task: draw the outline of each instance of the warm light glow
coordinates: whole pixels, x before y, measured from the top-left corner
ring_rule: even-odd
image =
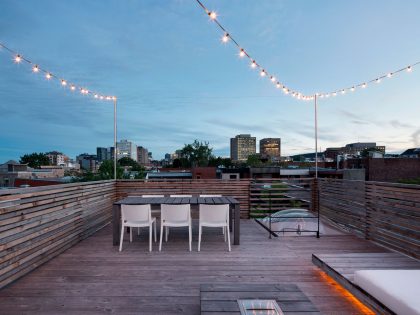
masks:
[[[104,98],[105,97],[101,95],[100,98],[100,100],[103,100]]]
[[[94,98],[98,98],[99,97],[98,94],[94,94]]]
[[[266,76],[266,73],[264,69],[260,72],[260,76],[262,77]]]
[[[320,281],[321,284],[323,282],[327,284],[329,289],[334,291],[340,295],[343,298],[350,302],[353,307],[357,310],[356,314],[364,314],[371,315],[375,314],[371,309],[366,306],[361,302],[352,294],[344,288],[337,282],[331,277],[324,272],[319,270],[319,274],[321,278],[322,282]]]
[[[281,88],[281,85],[278,81],[276,85],[277,88]]]
[[[387,74],[387,77],[390,78],[393,76],[393,73],[391,72]]]
[[[355,87],[353,86],[351,89],[352,93],[353,92],[355,91]]]
[[[111,100],[111,98],[112,97],[108,96],[107,95],[106,100]]]
[[[36,65],[32,67],[32,71],[35,73],[38,73],[39,71],[39,67]]]
[[[330,96],[330,94],[328,93],[325,95],[328,99]]]
[[[61,80],[61,84],[62,86],[66,86],[67,84],[68,83],[64,80]]]
[[[117,97],[116,96],[112,96],[112,100],[116,101],[117,99]]]
[[[250,66],[252,67],[250,68],[254,68],[253,69],[257,67],[257,65],[255,61],[256,60],[253,60]]]
[[[73,84],[70,88],[73,92],[76,88]]]
[[[379,79],[378,77],[375,81],[377,82],[375,83],[380,83],[381,81],[380,77]]]
[[[52,77],[53,76],[49,73],[45,73],[47,74],[45,76],[47,80],[50,80]]]
[[[412,67],[410,66],[407,67],[407,72],[412,72]]]
[[[20,63],[22,61],[22,57],[20,55],[16,55],[14,58],[15,63]]]
[[[273,76],[271,76],[270,80],[273,82],[277,81],[275,80],[277,79]]]
[[[212,11],[208,13],[209,16],[211,20],[215,20],[217,17],[217,13],[214,11]]]
[[[286,88],[283,88],[283,90],[286,95],[289,94],[290,90]]]
[[[334,96],[337,96],[337,93],[335,92],[334,91],[332,95]]]
[[[364,82],[362,85],[362,88],[366,88],[367,86],[366,82],[365,84]]]
[[[221,39],[223,43],[227,43],[228,42],[230,38],[229,39],[229,34],[226,33],[222,38],[223,39]]]
[[[242,48],[239,53],[239,57],[241,57],[241,58],[245,56],[245,52]]]
[[[343,94],[347,93],[346,92],[344,88],[341,92]]]

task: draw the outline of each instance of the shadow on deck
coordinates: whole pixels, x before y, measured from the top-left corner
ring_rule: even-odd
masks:
[[[200,314],[200,284],[265,283],[296,284],[318,309],[323,314],[362,314],[368,310],[362,307],[345,291],[311,263],[312,253],[341,253],[386,252],[386,250],[371,243],[351,235],[342,234],[320,237],[281,237],[269,240],[265,230],[252,220],[242,220],[241,225],[241,246],[232,246],[232,252],[228,252],[220,229],[205,230],[203,235],[202,252],[197,252],[197,229],[194,229],[193,244],[193,251],[189,252],[186,234],[183,230],[171,231],[169,242],[163,244],[162,252],[158,252],[158,243],[153,243],[153,252],[148,252],[148,235],[146,230],[130,244],[127,235],[121,254],[112,244],[111,224],[0,291],[0,314],[40,313],[45,314],[101,314],[106,313],[121,314],[125,313],[140,314]]]

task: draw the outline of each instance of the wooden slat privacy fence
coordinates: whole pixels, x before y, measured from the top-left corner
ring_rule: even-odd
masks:
[[[116,188],[117,194],[117,198],[121,198],[132,195],[136,195],[139,196],[143,194],[151,195],[156,194],[162,194],[166,195],[175,194],[190,194],[194,195],[205,194],[220,194],[224,196],[232,196],[240,202],[241,214],[241,218],[245,219],[249,218],[249,190],[251,180],[247,179],[235,180],[203,179],[194,179],[182,180],[178,179],[170,180],[160,180],[154,179],[152,180],[118,180]]]
[[[420,186],[378,182],[351,181],[332,179],[319,179],[320,201],[320,210],[322,215],[361,236],[418,259],[420,259]]]
[[[1,288],[44,263],[100,229],[110,222],[112,211],[112,204],[115,199],[115,181],[101,181],[99,182],[79,183],[28,188],[0,191],[0,288]]]

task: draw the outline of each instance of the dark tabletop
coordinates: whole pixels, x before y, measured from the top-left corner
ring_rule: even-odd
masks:
[[[168,204],[207,204],[211,205],[226,204],[240,204],[235,198],[231,197],[169,197],[137,197],[133,196],[121,199],[114,203],[116,205],[126,204],[130,205],[153,204],[151,205]]]

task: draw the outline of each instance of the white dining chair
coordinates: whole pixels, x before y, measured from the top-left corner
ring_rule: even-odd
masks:
[[[166,242],[168,241],[169,227],[188,227],[189,233],[189,249],[191,252],[192,236],[191,209],[190,204],[179,204],[175,205],[171,204],[161,204],[161,220],[160,241],[159,250],[160,252],[162,247],[163,231],[166,227]]]
[[[191,195],[170,195],[170,197],[181,197],[190,198],[193,196]]]
[[[163,195],[141,195],[141,197],[146,198],[162,198],[165,196]],[[161,213],[160,209],[151,209],[151,213],[157,217],[157,216],[160,215],[160,211]],[[140,228],[138,228],[138,235],[140,235]]]
[[[225,204],[221,205],[214,205],[200,204],[199,209],[199,230],[198,251],[200,251],[202,234],[202,227],[223,227],[226,232],[225,237],[225,243],[226,241],[226,237],[227,235],[228,248],[231,252],[230,236],[230,232],[228,227],[229,221],[229,205]]]
[[[201,194],[203,195],[199,195],[199,197],[205,197],[203,198],[210,197],[222,197],[222,195],[212,194],[214,195],[210,194]],[[225,227],[222,227],[222,232],[224,236],[225,233]]]
[[[136,227],[149,227],[149,251],[152,251],[152,236],[153,224],[154,226],[154,234],[155,242],[157,241],[156,230],[156,219],[151,217],[151,209],[150,204],[142,205],[130,205],[122,204],[121,209],[122,222],[121,231],[120,244],[119,251],[122,251],[122,247],[124,234],[124,229],[129,226],[130,230],[130,242],[132,242],[132,229]]]

